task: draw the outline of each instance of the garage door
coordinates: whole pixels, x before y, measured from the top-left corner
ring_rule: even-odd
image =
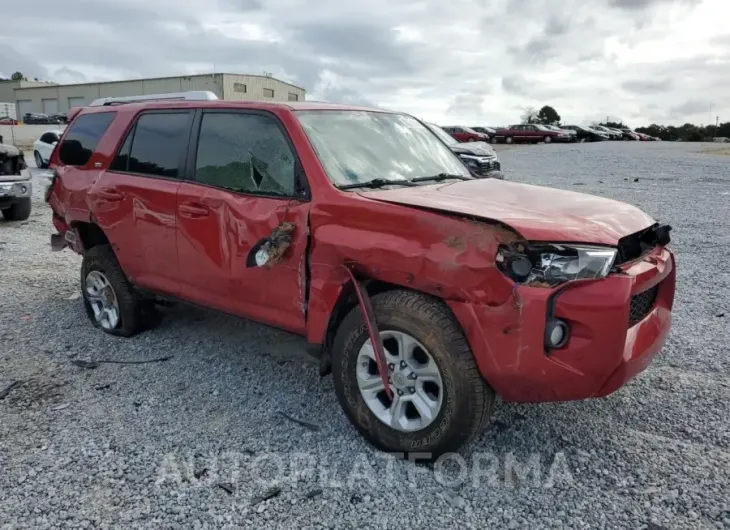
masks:
[[[18,110],[17,108],[18,119],[22,120],[25,115],[29,113],[33,113],[35,109],[33,107],[33,100],[19,100],[17,103]]]
[[[85,105],[85,101],[83,97],[69,97],[68,100],[69,109],[71,109],[75,107],[82,107]]]
[[[42,101],[43,113],[48,115],[57,114],[58,112],[58,99],[43,99]]]

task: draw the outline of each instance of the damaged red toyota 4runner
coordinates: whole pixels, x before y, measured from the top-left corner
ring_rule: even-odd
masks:
[[[50,160],[55,175],[46,197],[53,210],[54,250],[70,247],[83,256],[81,278],[84,305],[92,323],[106,333],[128,337],[156,323],[156,301],[175,298],[298,333],[320,352],[320,373],[333,375],[336,394],[349,420],[366,439],[385,451],[430,453],[434,457],[461,448],[483,430],[498,394],[507,402],[541,402],[575,400],[609,395],[647,367],[668,337],[675,286],[675,262],[669,244],[669,228],[633,206],[600,197],[506,181],[477,178],[423,122],[403,113],[310,102],[286,103],[216,101],[208,92],[167,96],[100,100],[76,113]]]

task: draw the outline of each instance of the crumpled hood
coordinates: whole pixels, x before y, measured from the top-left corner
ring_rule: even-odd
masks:
[[[485,142],[461,142],[451,146],[452,150],[457,153],[479,156],[495,156],[496,154],[492,146]]]
[[[526,239],[535,241],[574,242],[615,245],[620,238],[647,228],[656,222],[653,218],[637,208],[629,204],[587,194],[493,179],[478,179],[453,183],[362,192],[361,196],[380,201],[438,210],[502,222],[516,230]]]

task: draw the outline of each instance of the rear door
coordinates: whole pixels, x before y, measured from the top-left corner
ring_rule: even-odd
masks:
[[[187,171],[192,180],[182,183],[178,191],[177,234],[182,298],[299,333],[305,330],[306,283],[305,279],[309,204],[306,188],[294,147],[283,125],[272,113],[249,110],[217,109],[201,109],[195,121]],[[293,224],[290,245],[278,262],[266,267],[247,267],[247,263],[255,253],[255,246],[285,222]]]
[[[103,173],[90,192],[89,197],[95,217],[110,241],[123,269],[132,282],[139,286],[164,294],[175,296],[179,295],[179,269],[176,242],[176,216],[177,194],[185,168],[185,161],[194,111],[181,109],[163,111],[151,110],[140,113],[130,126],[108,170]]]

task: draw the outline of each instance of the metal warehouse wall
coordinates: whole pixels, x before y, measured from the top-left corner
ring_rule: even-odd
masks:
[[[224,78],[223,91],[224,99],[236,101],[250,100],[291,101],[302,101],[306,98],[304,89],[277,79],[272,77],[265,76],[238,74],[223,74]]]
[[[99,97],[130,96],[148,94],[179,92],[194,90],[208,90],[214,92],[219,98],[223,98],[223,74],[203,75],[112,82],[69,85],[62,85],[26,88],[19,88],[14,91],[14,99],[17,103],[19,119],[27,112],[44,112],[44,110],[57,108],[57,112],[64,112],[75,106],[87,104]]]

